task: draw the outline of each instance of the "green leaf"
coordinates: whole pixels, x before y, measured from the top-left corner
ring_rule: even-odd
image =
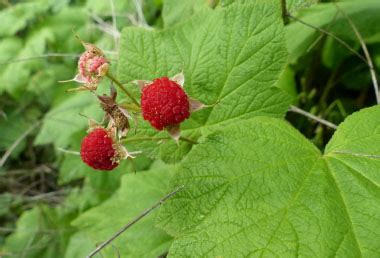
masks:
[[[165,0],[164,2],[162,14],[165,28],[169,28],[168,27],[176,25],[181,22],[185,21],[195,13],[207,6],[207,0],[183,0],[179,2],[175,0]]]
[[[8,256],[35,258],[55,258],[57,253],[63,253],[66,247],[66,244],[73,229],[68,226],[68,217],[61,217],[59,210],[43,206],[39,207],[37,206],[30,210],[24,212],[18,221],[16,231],[7,238],[4,247],[4,253],[10,255]]]
[[[71,136],[80,129],[85,130],[89,121],[85,117],[81,116],[80,113],[100,121],[100,110],[95,97],[87,92],[81,92],[79,93],[62,93],[65,94],[75,94],[63,102],[59,105],[49,111],[44,118],[43,125],[35,141],[35,144],[41,144],[54,143],[58,147],[64,148],[69,145]]]
[[[330,37],[328,38],[327,38],[324,45],[323,44],[323,49],[321,57],[322,57],[323,64],[330,69],[337,69],[343,62],[345,60],[353,53],[349,51],[349,50],[334,39]]]
[[[31,128],[36,127],[37,117],[40,115],[38,110],[36,113],[36,109],[30,108],[26,110],[24,108],[20,110],[12,110],[12,112],[7,115],[6,119],[2,118],[0,121],[0,151],[5,151],[11,147],[15,142],[19,140],[22,135]],[[18,156],[21,151],[25,148],[26,139],[23,139],[17,146],[15,150],[14,149],[11,156]],[[31,131],[30,134],[34,134],[34,131]]]
[[[20,30],[26,27],[28,23],[37,17],[45,12],[49,7],[46,0],[39,0],[41,1],[36,1],[16,4],[10,7],[5,9],[0,12],[1,21],[0,26],[0,37],[9,36],[13,35]]]
[[[91,167],[87,166],[81,159],[80,154],[80,145],[83,138],[86,134],[86,130],[81,130],[71,135],[70,142],[67,147],[69,148],[62,154],[63,160],[60,165],[59,176],[59,184],[63,185],[75,180],[85,177],[87,175],[89,176],[94,173],[104,173],[102,172],[94,171]],[[73,154],[76,153],[77,155]]]
[[[22,40],[18,39],[20,38],[12,37],[8,37],[3,39],[2,40],[0,43],[0,61],[2,66],[6,64],[6,62],[14,58],[15,55],[19,52],[22,47]]]
[[[165,166],[157,169],[123,176],[120,189],[109,199],[101,205],[88,211],[75,220],[73,225],[80,229],[78,235],[74,235],[75,239],[79,238],[87,245],[81,250],[82,256],[90,253],[96,246],[96,244],[109,238],[116,232],[136,216],[152,205],[166,194],[169,190],[167,186],[172,173],[171,167]],[[117,250],[122,256],[133,257],[156,257],[166,252],[171,242],[171,237],[162,230],[154,227],[154,223],[157,212],[154,212],[126,231],[112,243],[115,248],[108,247],[104,249],[104,253],[105,257],[112,257],[117,256]],[[68,249],[72,253],[78,244],[73,239]],[[106,219],[103,214],[107,214]],[[67,253],[65,257],[69,257]]]
[[[341,124],[327,147],[324,156],[298,132],[282,120],[264,117],[259,117],[226,127],[222,131],[212,134],[201,144],[195,147],[182,163],[174,177],[172,185],[184,184],[187,189],[179,193],[165,204],[159,215],[159,225],[176,238],[168,254],[174,257],[192,256],[227,257],[262,256],[275,257],[289,257],[293,256],[316,257],[378,257],[380,248],[380,234],[376,229],[380,227],[379,213],[380,207],[380,175],[378,171],[380,164],[380,106],[375,106],[354,114]]]
[[[148,22],[152,20],[156,22],[157,18],[157,12],[160,11],[160,0],[129,1],[121,0],[114,0],[113,2],[117,27],[121,28],[124,26],[134,24],[130,21],[133,20],[139,22],[141,18],[141,14],[143,15],[145,20]],[[111,17],[113,13],[112,8],[111,2],[102,0],[87,0],[86,5],[86,9],[95,15],[102,17]],[[140,7],[142,12],[140,14]]]
[[[89,187],[89,190],[94,192],[93,194],[95,199],[102,201],[108,198],[117,190],[120,185],[120,180],[123,175],[137,171],[148,169],[152,161],[141,155],[137,156],[133,161],[127,160],[121,162],[120,165],[111,172],[94,170],[83,162],[79,154],[81,142],[86,133],[84,129],[72,135],[70,140],[69,151],[75,151],[78,155],[71,153],[63,153],[63,160],[60,166],[59,175],[59,184],[67,184],[78,179],[85,178],[85,187]]]
[[[10,213],[11,207],[14,200],[13,200],[14,198],[11,193],[4,193],[0,194],[0,217],[4,217]]]
[[[73,52],[73,53],[83,51],[83,46],[78,41],[75,37],[73,30],[81,36],[86,38],[87,33],[82,31],[82,27],[87,25],[85,24],[89,22],[89,16],[84,8],[74,7],[66,8],[54,15],[48,17],[43,21],[42,25],[50,28],[54,34],[56,39],[57,47],[60,51]],[[73,49],[75,45],[77,48]]]
[[[259,115],[282,117],[288,108],[291,97],[275,86],[287,56],[284,45],[284,38],[283,27],[278,4],[256,1],[248,4],[232,4],[225,8],[218,8],[214,10],[206,8],[192,16],[190,20],[175,28],[161,31],[151,31],[135,28],[128,28],[123,31],[121,42],[120,62],[118,68],[118,74],[121,81],[129,81],[137,79],[150,80],[159,76],[172,76],[184,70],[185,78],[185,89],[190,96],[208,104],[219,103],[213,107],[194,113],[190,119],[181,124],[183,135],[189,137],[193,135],[199,136],[221,126]],[[139,124],[139,132],[135,137],[152,136],[158,134],[145,121]],[[136,148],[152,153],[157,153],[157,143],[150,143],[148,150],[145,141],[144,145],[134,144]],[[182,142],[178,150],[184,154],[191,148],[190,143]],[[169,159],[167,154],[161,153],[163,160]],[[157,137],[167,136],[167,133],[160,133]],[[183,155],[177,155],[177,160]]]
[[[58,83],[59,80],[65,79],[70,75],[75,73],[74,69],[66,65],[54,63],[49,63],[47,67],[42,71],[37,72],[33,76],[29,77],[27,88],[33,95],[39,97],[34,101],[36,101],[46,107],[50,107],[54,102],[58,98],[65,94],[65,89],[68,89],[69,84],[66,85]]]
[[[286,92],[295,99],[297,99],[297,91],[295,77],[295,72],[288,64],[283,71],[279,79],[278,83],[278,87],[280,88]]]
[[[86,1],[86,9],[90,10],[98,15],[107,16],[111,16],[112,14],[112,7],[111,3],[106,1],[100,0],[90,0]],[[118,13],[126,12],[130,12],[134,10],[134,6],[133,1],[132,1],[115,0],[114,3],[115,11],[120,12]]]
[[[346,119],[339,127],[339,131],[337,131],[326,147],[326,154],[332,154],[341,151],[348,151],[354,153],[363,153],[376,155],[380,153],[380,145],[378,145],[380,130],[379,123],[380,125],[380,109],[379,105],[374,107],[365,109],[355,113]]]
[[[20,62],[14,62],[9,64],[0,75],[0,78],[2,82],[0,86],[0,92],[6,91],[16,98],[21,98],[30,79],[30,75],[34,72],[38,70],[43,68],[43,62],[37,58],[43,54],[45,50],[48,41],[53,39],[53,35],[50,29],[46,28],[42,28],[29,35],[22,49],[18,53],[14,59],[21,60]],[[22,60],[23,59],[28,59],[26,60]]]
[[[296,12],[302,9],[310,7],[314,4],[318,3],[320,1],[316,0],[288,0],[286,1],[287,11],[291,13]]]
[[[345,40],[357,42],[356,46],[359,46],[358,39],[344,16],[339,12],[334,3],[322,3],[303,10],[296,15],[300,20],[319,28],[324,28],[335,35]],[[380,11],[380,6],[378,0],[362,0],[364,1],[345,2],[339,3],[339,7],[351,18],[353,22],[360,32],[366,43],[370,43],[378,41],[380,30],[377,24],[380,24],[380,17],[378,14]],[[287,43],[291,62],[295,62],[299,57],[306,53],[308,48],[316,41],[320,33],[316,30],[299,22],[294,22],[286,27],[287,37]]]
[[[294,12],[304,8],[310,7],[312,5],[319,2],[317,1],[319,0],[288,0],[284,1],[286,3],[286,7],[288,12]],[[233,3],[248,3],[252,0],[221,0],[221,4],[225,6],[226,6]],[[281,4],[280,0],[278,0],[279,4]]]
[[[67,258],[73,258],[86,257],[89,253],[90,251],[94,249],[94,246],[92,242],[85,232],[77,232],[70,238],[69,243],[66,250],[65,251],[64,257]],[[117,253],[116,250],[112,257],[117,257]]]

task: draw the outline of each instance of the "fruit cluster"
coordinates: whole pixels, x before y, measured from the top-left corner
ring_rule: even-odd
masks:
[[[101,79],[106,76],[117,85],[131,98],[144,119],[148,121],[155,129],[159,131],[166,130],[173,139],[178,143],[180,136],[180,124],[189,117],[191,113],[205,107],[202,103],[188,96],[183,88],[185,80],[183,73],[180,73],[171,78],[165,76],[157,78],[152,81],[138,80],[133,82],[140,87],[141,93],[141,101],[137,101],[133,97],[116,78],[111,75],[108,70],[109,66],[109,62],[101,50],[94,45],[81,41],[86,50],[79,59],[78,64],[79,73],[71,81],[76,81],[84,85],[71,90],[88,90],[95,94],[104,112],[104,117],[103,121],[108,121],[108,125],[104,126],[90,119],[88,133],[82,141],[80,154],[83,161],[89,166],[98,170],[111,170],[117,167],[121,160],[129,158],[134,158],[121,143],[121,140],[126,137],[130,128],[129,120],[134,117],[125,105],[121,105],[116,102],[117,92],[111,83],[111,92],[109,96],[105,95],[99,96],[95,92]]]

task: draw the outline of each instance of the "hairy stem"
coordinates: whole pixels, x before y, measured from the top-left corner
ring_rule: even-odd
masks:
[[[115,83],[127,96],[133,101],[133,103],[140,107],[140,105],[138,101],[133,97],[123,85],[122,83],[115,78],[112,74],[108,72],[106,75],[109,79]]]

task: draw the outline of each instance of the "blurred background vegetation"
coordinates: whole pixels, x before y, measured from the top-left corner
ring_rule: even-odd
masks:
[[[0,253],[0,257],[81,257],[86,254],[79,251],[87,242],[82,240],[77,228],[72,223],[79,215],[109,199],[120,186],[122,174],[133,174],[132,164],[125,162],[113,173],[96,173],[82,164],[78,155],[81,140],[86,131],[87,119],[77,114],[82,114],[100,119],[100,109],[91,94],[65,93],[67,89],[76,87],[74,83],[60,84],[56,81],[71,79],[76,73],[78,56],[83,52],[82,45],[74,38],[74,33],[79,34],[84,41],[93,43],[105,51],[112,63],[111,70],[116,70],[120,32],[126,26],[162,28],[162,12],[171,13],[174,23],[179,19],[177,10],[192,12],[198,3],[206,1],[212,7],[232,1],[187,0],[179,3],[174,0],[48,0],[20,1],[0,0]],[[380,66],[380,1],[340,1],[341,10],[333,3],[318,3],[314,0],[288,0],[288,10],[292,16],[285,17],[289,22],[286,26],[289,59],[278,85],[294,97],[294,106],[338,125],[347,116],[361,108],[377,104],[369,68],[359,41],[345,15],[349,16],[361,34],[374,63],[376,72]],[[286,118],[321,149],[333,134],[334,130],[295,112],[289,112]],[[135,163],[136,170],[141,171],[153,166],[159,167],[164,166],[141,155]],[[326,34],[325,30],[349,44],[351,50]],[[141,202],[142,207],[147,207],[150,203]],[[310,26],[324,29],[319,30]]]

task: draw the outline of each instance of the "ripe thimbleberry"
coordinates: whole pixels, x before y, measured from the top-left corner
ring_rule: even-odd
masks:
[[[111,170],[117,167],[119,163],[119,156],[118,151],[115,147],[114,139],[110,136],[110,132],[103,128],[95,128],[85,137],[83,139],[81,145],[81,149],[80,153],[82,159],[86,164],[95,169],[102,170]]]
[[[188,97],[180,85],[166,77],[162,77],[154,80],[152,84],[145,86],[142,91],[141,104],[142,114],[145,120],[149,121],[151,125],[158,130],[162,130],[170,126],[178,125],[190,116],[190,106]]]
[[[204,104],[194,99],[189,97],[183,89],[183,85],[185,80],[183,73],[180,73],[171,78],[165,77],[158,78],[151,81],[138,80],[134,81],[140,88],[142,92],[141,97],[141,107],[143,118],[148,121],[152,126],[158,130],[167,130],[173,139],[178,142],[180,135],[180,130],[179,125],[190,116],[191,113],[206,107]]]

